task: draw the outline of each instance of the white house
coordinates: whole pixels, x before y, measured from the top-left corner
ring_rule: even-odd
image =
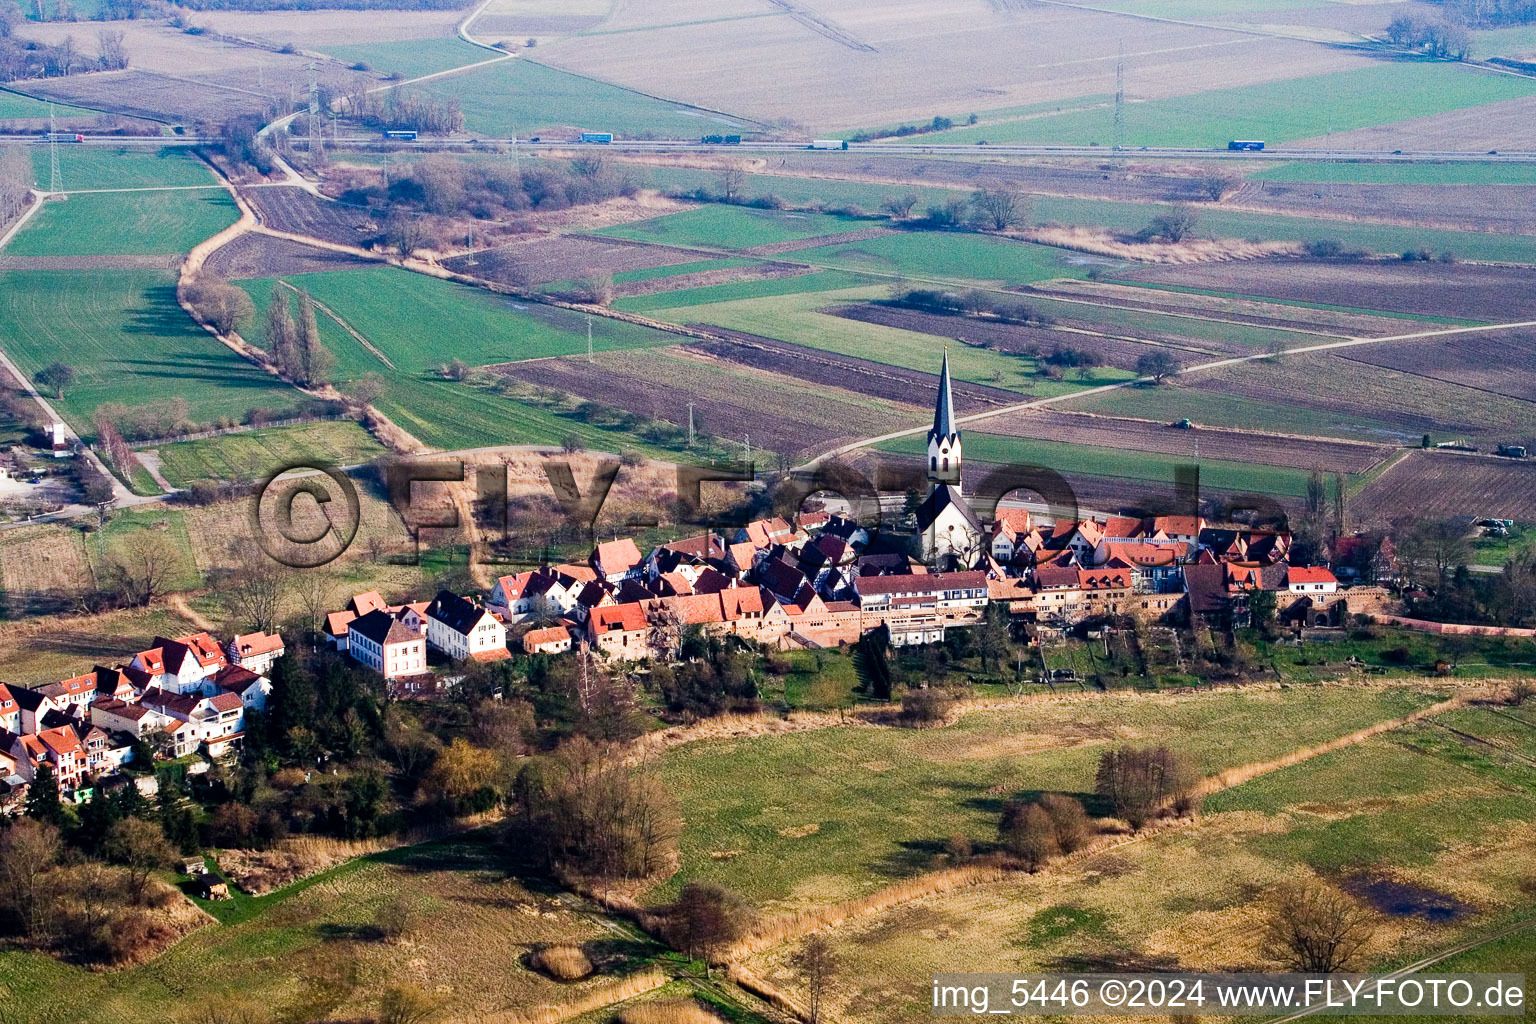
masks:
[[[375,609],[349,623],[347,632],[348,642],[347,650],[353,659],[381,673],[386,679],[425,673],[427,668],[426,640],[383,609]]]
[[[285,645],[281,635],[259,632],[251,634],[237,635],[226,645],[226,653],[230,664],[247,670],[259,676],[268,674],[272,664],[285,653]]]
[[[1330,594],[1337,591],[1338,581],[1334,574],[1325,567],[1302,567],[1290,566],[1287,570],[1287,580],[1289,593],[1297,595],[1314,596],[1318,594]]]
[[[428,644],[454,659],[498,660],[508,656],[505,627],[486,607],[446,591],[440,591],[428,607],[426,614]]]

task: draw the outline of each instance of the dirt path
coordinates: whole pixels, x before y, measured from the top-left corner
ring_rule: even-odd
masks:
[[[391,369],[397,369],[391,360],[380,350],[332,309],[323,303],[310,297],[310,300],[316,308],[322,311],[373,355],[382,363]],[[280,285],[299,295],[301,290],[288,282],[279,280]]]
[[[189,606],[184,594],[174,594],[167,597],[166,604],[176,614],[184,619],[201,631],[214,632],[220,628]]]

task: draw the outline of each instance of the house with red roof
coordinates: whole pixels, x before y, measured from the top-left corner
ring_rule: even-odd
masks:
[[[569,651],[572,646],[572,635],[566,626],[561,625],[531,630],[524,634],[521,641],[524,652],[528,654],[554,654]]]
[[[283,656],[286,650],[283,639],[279,634],[256,633],[235,635],[225,647],[229,664],[245,669],[259,676],[266,675],[275,661]]]
[[[647,657],[651,653],[648,643],[650,628],[643,604],[636,602],[594,607],[585,624],[586,640],[606,657],[618,660],[631,660]]]
[[[615,584],[639,574],[645,559],[632,539],[627,537],[597,544],[590,558],[592,570],[610,583]]]

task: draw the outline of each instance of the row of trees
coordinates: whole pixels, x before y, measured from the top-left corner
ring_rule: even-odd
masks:
[[[291,289],[280,283],[274,283],[267,304],[264,337],[269,357],[284,376],[304,386],[315,387],[329,383],[335,371],[335,357],[324,345],[320,337],[315,303],[306,290],[297,290],[293,297],[297,299],[298,311],[295,315],[290,295]]]
[[[1427,0],[1427,2],[1440,6],[1455,23],[1475,28],[1484,28],[1530,24],[1536,21],[1536,0]]]
[[[88,72],[121,69],[127,67],[128,59],[123,43],[124,33],[103,28],[98,34],[96,55],[90,55],[83,50],[73,36],[66,36],[60,43],[52,45],[13,37],[12,29],[24,19],[15,5],[0,1],[0,81],[59,77]],[[68,0],[59,0],[62,7]]]
[[[573,160],[568,168],[552,165],[470,161],[447,154],[434,154],[417,161],[388,164],[381,172],[353,172],[341,200],[352,204],[403,210],[417,210],[437,215],[495,219],[506,214],[534,210],[556,210],[608,200],[617,196],[633,196],[639,189],[639,179],[630,171],[613,167],[598,155]]]
[[[464,119],[457,97],[442,97],[418,91],[394,88],[373,92],[361,87],[341,101],[348,116],[364,125],[384,130],[410,130],[438,134],[448,134],[463,129]]]
[[[23,212],[31,200],[30,189],[34,179],[32,164],[26,152],[16,145],[0,147],[0,224],[7,224]]]

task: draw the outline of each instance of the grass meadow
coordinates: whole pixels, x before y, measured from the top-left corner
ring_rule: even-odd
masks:
[[[1232,139],[1260,139],[1277,143],[1438,114],[1536,93],[1536,83],[1440,62],[1404,61],[1332,73],[1126,104],[1123,143],[1128,146],[1220,147]],[[955,129],[928,137],[946,143],[1047,143],[1110,146],[1114,136],[1111,105],[1073,112]],[[1132,99],[1137,89],[1133,78],[1128,84]]]
[[[1379,184],[1469,184],[1474,185],[1517,184],[1523,185],[1536,184],[1536,165],[1524,163],[1484,163],[1468,162],[1436,163],[1368,163],[1364,162],[1326,163],[1309,161],[1276,165],[1246,176],[1248,180],[1287,182],[1325,182]]]
[[[1190,462],[1188,458],[1152,453],[989,434],[971,428],[965,433],[965,455],[970,460],[1001,464],[1026,464],[1046,466],[1064,474],[1079,474],[1173,485],[1176,467]],[[1304,470],[1217,459],[1199,459],[1200,482],[1203,487],[1287,497],[1305,496],[1308,474]],[[925,451],[925,442],[920,437],[898,439],[878,446],[883,450],[919,456]]]
[[[325,45],[325,53],[349,64],[364,63],[375,70],[386,74],[397,73],[406,78],[414,78],[492,59],[498,55],[489,50],[468,43],[456,37],[422,39],[335,45]]]
[[[200,186],[217,184],[211,170],[184,147],[166,147],[157,151],[124,147],[117,149],[99,146],[59,146],[60,177],[64,190],[147,188],[179,186]],[[46,189],[50,183],[50,159],[48,146],[37,146],[30,149],[35,184]]]
[[[5,255],[16,257],[178,254],[186,251],[238,220],[238,211],[230,194],[215,185],[202,190],[84,193],[48,202],[6,246]]]
[[[51,112],[49,102],[23,94],[0,88],[0,119],[47,118]],[[52,108],[55,115],[73,118],[78,117],[96,117],[100,112],[54,103]]]
[[[532,135],[550,129],[609,132],[620,138],[656,137],[695,138],[714,130],[751,127],[750,123],[664,100],[539,64],[522,57],[421,85],[428,93],[459,98],[467,132],[499,137]]]
[[[1042,873],[922,899],[829,932],[846,969],[831,1008],[861,1021],[894,1022],[921,1012],[935,962],[955,971],[1229,970],[1272,969],[1259,946],[1260,902],[1269,886],[1289,878],[1323,872],[1378,909],[1377,928],[1367,955],[1372,966],[1388,968],[1529,913],[1522,890],[1536,874],[1530,819],[1536,808],[1536,771],[1523,764],[1514,770],[1477,750],[1425,740],[1439,729],[1420,723],[1259,777],[1208,799],[1199,821]],[[1460,957],[1436,969],[1510,971],[1532,962],[1533,944],[1523,937]],[[776,983],[797,984],[785,967],[793,944],[765,953],[753,965]],[[1432,917],[1423,906],[1446,908]]]
[[[612,304],[614,308],[628,312],[675,311],[669,319],[690,318],[689,309],[693,307],[755,299],[766,299],[778,296],[812,296],[820,292],[839,291],[870,283],[869,277],[836,269],[788,277],[748,280],[690,288],[619,299]]]
[[[656,947],[630,929],[545,890],[526,887],[508,875],[490,836],[473,832],[464,837],[374,854],[349,862],[258,901],[245,913],[231,913],[230,904],[203,904],[229,921],[204,926],[146,965],[116,972],[93,972],[38,955],[0,952],[0,974],[7,986],[0,1021],[11,1024],[161,1024],[192,1005],[219,1004],[232,1012],[255,1008],[265,1016],[296,1004],[309,978],[353,977],[339,1012],[347,1019],[373,1019],[380,992],[390,984],[415,984],[432,995],[439,1013],[449,1019],[484,1019],[550,1002],[566,1002],[584,990],[634,970],[657,952]],[[525,967],[524,956],[542,943],[582,944],[603,973],[571,986],[555,982]],[[408,938],[399,943],[379,939],[372,926],[374,912],[396,896],[409,900],[416,920]]]
[[[1055,702],[969,714],[949,728],[917,731],[881,728],[834,728],[779,736],[694,743],[667,753],[657,771],[670,790],[688,795],[681,872],[646,896],[651,903],[665,900],[689,879],[704,879],[736,887],[761,906],[781,910],[849,898],[927,869],[950,836],[962,833],[979,842],[992,840],[1002,803],[1011,796],[1044,790],[1090,794],[1098,755],[1112,743],[1158,740],[1192,753],[1205,773],[1275,757],[1432,703],[1434,697],[1409,689],[1310,689],[1169,697],[1114,696],[1078,702]]]
[[[975,233],[903,232],[840,245],[835,243],[795,252],[794,258],[829,266],[906,277],[1011,286],[1054,278],[1087,276],[1080,258],[1065,250]]]
[[[359,465],[383,454],[387,450],[358,424],[352,421],[317,422],[255,430],[163,445],[158,448],[162,473],[173,486],[185,487],[197,481],[240,481],[261,479],[278,468],[303,461],[314,460],[337,466]]]
[[[793,206],[809,206],[819,203],[828,206],[857,206],[875,213],[886,200],[911,194],[918,197],[918,211],[929,205],[940,205],[956,198],[967,199],[971,192],[965,189],[927,186],[904,186],[785,175],[748,173],[744,175],[741,191],[750,197],[776,195]],[[675,167],[632,168],[646,175],[649,186],[665,191],[689,191],[701,188],[713,193],[720,192],[720,171]]]
[[[193,324],[175,300],[174,276],[168,271],[102,270],[98,271],[12,271],[0,276],[0,345],[29,376],[55,360],[68,361],[78,376],[58,405],[61,412],[82,435],[93,436],[92,412],[100,403],[115,402],[131,405],[185,399],[194,422],[208,422],[227,416],[239,416],[251,407],[291,408],[300,394],[247,362]]]

